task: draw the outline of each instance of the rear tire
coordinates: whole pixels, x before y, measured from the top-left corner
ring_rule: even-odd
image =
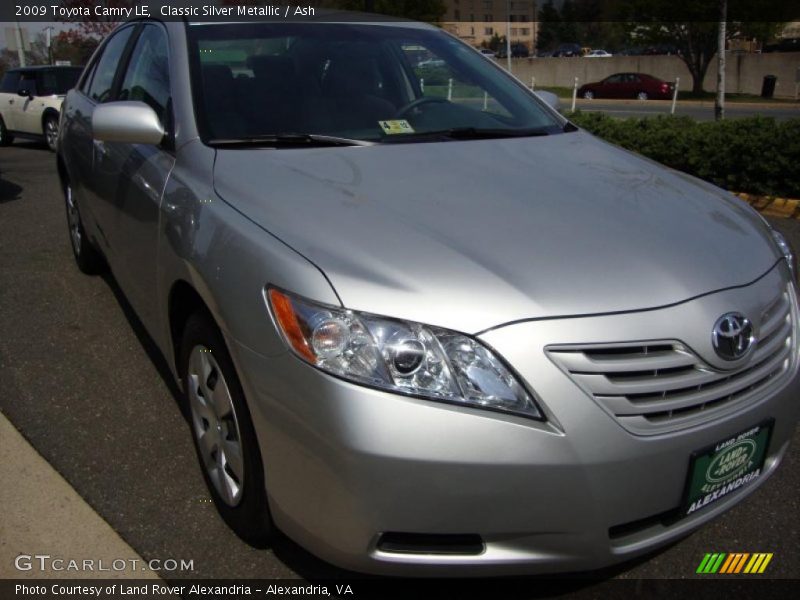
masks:
[[[13,143],[14,139],[13,135],[9,133],[1,116],[0,118],[0,146],[8,146]]]
[[[57,148],[59,121],[57,116],[51,114],[46,117],[43,122],[43,131],[46,143],[51,152],[55,152]]]
[[[70,182],[66,181],[63,187],[67,216],[68,229],[70,237],[70,243],[77,266],[83,273],[91,275],[98,274],[104,271],[106,267],[105,260],[89,240],[83,227],[77,204],[75,200]]]
[[[181,342],[179,364],[185,395],[189,410],[191,431],[204,479],[216,507],[224,521],[242,540],[256,547],[266,547],[275,536],[275,529],[268,506],[260,449],[241,385],[221,333],[206,311],[198,311],[188,319]]]

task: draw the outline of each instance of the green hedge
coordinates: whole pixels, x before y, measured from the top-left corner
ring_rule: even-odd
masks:
[[[783,197],[800,198],[800,118],[777,122],[773,118],[759,117],[730,119],[717,122],[698,122],[688,117],[662,116],[638,119],[616,119],[600,113],[583,113],[579,111],[568,116],[575,124],[608,141],[639,153],[675,169],[689,173],[731,191]]]

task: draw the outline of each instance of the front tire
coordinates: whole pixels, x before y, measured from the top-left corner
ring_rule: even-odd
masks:
[[[215,505],[223,519],[236,534],[247,543],[259,547],[267,546],[274,535],[275,529],[268,507],[261,454],[242,388],[222,335],[210,316],[203,310],[190,317],[185,327],[180,352],[180,365],[185,394],[189,409],[191,429],[196,451],[205,481]]]
[[[83,226],[77,204],[74,197],[70,182],[65,182],[64,190],[67,220],[71,246],[77,266],[83,273],[91,275],[101,273],[105,268],[105,262],[102,256],[92,244],[88,238]]]
[[[643,101],[648,100],[649,96],[648,96],[647,92],[641,91],[636,94],[636,99]]]
[[[14,135],[10,134],[1,116],[0,118],[0,146],[8,146],[13,143],[14,139]]]
[[[50,151],[55,152],[57,149],[58,134],[59,126],[59,121],[57,116],[51,114],[46,117],[43,122],[43,129],[45,140]]]
[[[588,90],[583,93],[583,98],[589,100],[591,100],[595,98],[595,96],[593,92],[589,90]]]

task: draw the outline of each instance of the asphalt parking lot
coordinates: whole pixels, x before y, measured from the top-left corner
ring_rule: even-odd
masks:
[[[53,467],[65,477],[77,491],[143,558],[193,558],[195,571],[172,574],[176,577],[213,578],[325,578],[346,575],[317,559],[286,539],[278,542],[273,549],[255,549],[244,544],[227,529],[209,501],[177,395],[163,362],[112,278],[82,276],[73,263],[53,155],[40,145],[24,142],[0,151],[0,409]],[[721,518],[678,543],[641,561],[602,574],[614,578],[691,578],[706,552],[774,552],[768,575],[773,578],[800,578],[800,440],[797,434],[782,466],[767,484]],[[800,220],[777,219],[772,222],[800,249]]]

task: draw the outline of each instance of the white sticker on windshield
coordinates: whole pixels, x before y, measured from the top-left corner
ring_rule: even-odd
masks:
[[[414,130],[406,120],[387,120],[385,121],[379,121],[380,126],[387,135],[414,133]]]

